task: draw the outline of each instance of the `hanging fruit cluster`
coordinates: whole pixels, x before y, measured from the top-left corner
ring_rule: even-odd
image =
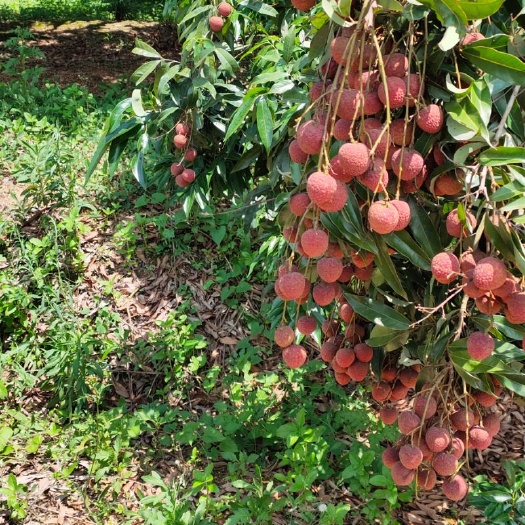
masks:
[[[416,480],[417,486],[430,491],[441,477],[443,493],[452,500],[463,500],[469,488],[461,473],[469,449],[485,450],[499,430],[500,416],[493,408],[504,386],[523,394],[524,382],[517,345],[525,348],[525,293],[522,264],[523,242],[512,214],[504,214],[490,196],[501,186],[489,162],[482,166],[475,156],[482,146],[474,139],[458,140],[446,108],[453,114],[455,100],[445,105],[436,87],[446,74],[430,70],[427,27],[411,20],[394,31],[387,21],[374,18],[374,5],[366,2],[360,11],[350,11],[340,25],[332,24],[319,70],[320,80],[310,85],[310,105],[298,123],[288,149],[292,166],[301,165],[301,183],[291,191],[288,207],[282,212],[283,234],[289,246],[289,256],[279,269],[274,291],[284,303],[282,324],[275,330],[275,343],[281,347],[283,360],[291,369],[303,366],[309,357],[304,340],[320,327],[323,337],[318,356],[330,366],[339,385],[368,380],[372,398],[379,406],[379,416],[385,424],[397,423],[402,436],[396,445],[386,450],[383,459],[400,487]],[[456,91],[477,89],[485,80],[481,71],[478,79],[467,80],[461,75],[445,81]],[[511,239],[520,255],[511,256],[491,237],[493,233]],[[466,34],[456,51],[485,37],[475,30]],[[293,0],[295,8],[307,12],[316,2]],[[497,147],[505,125],[492,132],[492,150]]]

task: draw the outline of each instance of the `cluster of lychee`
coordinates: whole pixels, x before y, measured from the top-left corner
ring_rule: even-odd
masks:
[[[466,251],[461,254],[459,258],[452,252],[441,252],[434,256],[431,263],[432,274],[438,283],[447,284],[453,283],[456,279],[461,278],[463,293],[475,301],[476,308],[482,313],[488,315],[494,315],[502,312],[509,322],[516,324],[525,323],[525,291],[520,280],[509,271],[503,261],[497,257],[488,256],[480,251]],[[452,211],[447,217],[447,229],[451,235],[458,236],[454,230],[458,222],[457,214]],[[467,213],[467,219],[475,224],[475,218]],[[474,359],[477,352],[472,353],[469,351]],[[485,358],[491,354],[487,350]]]
[[[190,146],[191,128],[189,124],[185,122],[178,122],[175,127],[175,131],[174,142],[175,148],[183,153],[183,157],[180,161],[172,163],[170,170],[172,175],[174,176],[176,185],[182,188],[186,187],[194,181],[196,177],[196,174],[194,170],[185,166],[184,161],[189,162],[193,162],[196,158],[198,154],[197,150],[194,147]]]
[[[425,490],[433,490],[439,477],[443,478],[442,489],[446,497],[454,501],[461,501],[468,493],[468,484],[459,472],[467,457],[466,451],[470,449],[483,451],[490,446],[495,435],[500,431],[501,417],[497,412],[490,412],[486,409],[494,404],[496,398],[483,392],[468,393],[462,404],[456,403],[451,406],[444,398],[438,388],[426,384],[413,400],[411,409],[399,412],[392,406],[383,406],[380,411],[380,417],[386,425],[397,423],[402,436],[394,446],[386,448],[382,456],[383,462],[391,471],[394,482],[399,486],[408,486],[414,479],[418,488]],[[374,387],[376,392],[393,391],[393,387],[384,379]],[[496,381],[493,387],[501,393],[501,387]]]
[[[232,12],[233,8],[231,4],[225,1],[223,1],[218,5],[217,10],[217,14],[210,17],[208,22],[210,29],[214,32],[220,32],[224,26],[225,22],[224,18],[228,18]]]

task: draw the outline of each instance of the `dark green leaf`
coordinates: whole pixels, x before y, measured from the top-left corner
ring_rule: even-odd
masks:
[[[378,325],[400,331],[405,331],[409,329],[410,325],[410,321],[403,315],[392,308],[384,304],[367,297],[356,296],[349,294],[345,294],[345,296],[355,311],[364,318]]]
[[[525,148],[521,147],[513,147],[499,146],[501,147],[490,148],[482,152],[478,157],[479,162],[484,165],[491,166],[497,166],[511,164],[520,164],[525,163]],[[524,70],[524,77],[525,75],[525,68]]]
[[[490,219],[488,214],[485,214],[484,227],[488,237],[492,243],[501,253],[507,260],[514,261],[514,250],[512,238],[505,224],[500,221],[496,226]]]
[[[132,74],[131,79],[137,86],[144,81],[156,68],[161,62],[160,60],[152,60],[154,61],[149,61],[143,64]]]
[[[243,102],[236,110],[233,114],[224,139],[226,142],[233,134],[237,132],[239,128],[243,125],[245,117],[252,111],[254,103],[254,98],[246,98]]]
[[[402,231],[396,232],[383,236],[387,244],[393,248],[400,254],[407,258],[411,263],[420,268],[427,271],[430,271],[430,258],[421,247],[415,242],[407,231],[403,230]]]
[[[411,211],[411,217],[410,228],[413,237],[422,248],[429,258],[433,258],[438,253],[442,251],[442,248],[439,236],[434,226],[429,217],[427,210],[418,205],[415,200],[412,198],[408,200]]]
[[[469,20],[478,20],[489,17],[498,11],[502,5],[504,0],[480,0],[476,1],[468,0],[458,0],[457,3]]]
[[[269,155],[272,144],[273,138],[273,117],[266,98],[260,97],[257,102],[257,128],[261,141],[267,152]]]
[[[239,2],[238,6],[245,7],[259,13],[259,14],[266,15],[271,17],[275,17],[278,15],[278,11],[271,6],[263,3],[259,1],[251,0],[244,0]]]
[[[402,285],[396,270],[393,264],[390,256],[388,252],[388,248],[384,240],[381,235],[374,234],[374,238],[377,248],[376,266],[383,276],[387,284],[400,296],[408,300],[407,294]]]

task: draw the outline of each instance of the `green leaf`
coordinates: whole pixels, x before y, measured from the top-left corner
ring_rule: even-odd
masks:
[[[211,13],[213,9],[213,5],[207,5],[205,6],[201,6],[189,11],[183,19],[178,22],[178,25],[181,26],[183,25],[190,20],[202,14],[202,13],[209,12]]]
[[[0,453],[6,448],[14,432],[13,429],[7,426],[3,426],[0,430]]]
[[[132,93],[132,106],[133,110],[137,116],[141,117],[145,115],[146,113],[143,107],[142,101],[141,90],[139,89],[134,89]]]
[[[489,74],[504,81],[517,85],[525,85],[525,63],[517,57],[506,52],[495,49],[490,46],[492,39],[485,39],[473,43],[463,47],[462,52],[464,56],[480,69]]]
[[[7,387],[6,386],[4,382],[0,380],[0,399],[4,399],[7,397],[8,393]]]
[[[489,17],[497,12],[503,4],[504,0],[479,0],[475,1],[469,0],[457,0],[457,3],[469,20],[478,20]]]
[[[235,71],[239,69],[239,65],[233,56],[227,51],[221,47],[216,47],[215,52],[221,64],[229,73],[233,75]]]
[[[392,308],[384,304],[367,297],[356,296],[349,294],[345,294],[345,296],[355,311],[364,318],[378,325],[400,331],[408,330],[410,327],[410,321],[403,315]]]
[[[496,226],[486,213],[484,223],[484,228],[487,235],[496,249],[500,251],[504,258],[511,261],[514,261],[514,250],[512,238],[504,223],[500,221]]]
[[[135,47],[132,51],[132,53],[150,58],[157,58],[161,59],[162,57],[155,49],[139,39],[135,40]]]
[[[132,74],[131,79],[137,86],[144,81],[157,67],[161,62],[160,60],[153,60],[143,64]]]
[[[398,232],[394,232],[383,237],[387,244],[396,250],[400,254],[407,258],[414,265],[426,271],[430,271],[430,258],[421,247],[415,242],[407,231],[403,230]]]
[[[224,139],[226,141],[243,125],[245,117],[252,111],[254,103],[254,98],[250,97],[243,101],[243,102],[236,110],[233,114]]]
[[[492,166],[497,166],[511,164],[518,164],[525,163],[525,147],[513,147],[499,146],[501,147],[490,148],[482,152],[478,157],[479,162],[483,165]],[[525,69],[524,74],[525,76]]]
[[[252,10],[260,14],[265,15],[272,17],[278,16],[278,11],[271,6],[267,4],[261,3],[260,1],[248,0],[244,0],[240,2],[239,1],[238,6],[242,6]]]
[[[428,214],[427,210],[422,207],[411,197],[408,202],[411,210],[411,221],[409,226],[413,237],[422,248],[428,257],[432,258],[438,253],[442,251],[442,247],[439,236]]]
[[[267,101],[265,97],[259,97],[257,104],[257,128],[261,141],[267,152],[269,155],[272,144],[273,138],[273,117]]]
[[[283,48],[282,52],[283,58],[286,63],[290,62],[291,58],[292,58],[295,47],[296,33],[296,28],[292,24],[288,29],[284,36],[283,43]]]
[[[489,197],[492,202],[499,202],[509,200],[522,195],[525,193],[525,187],[515,181],[513,181],[501,187]]]
[[[402,285],[396,270],[393,264],[390,256],[388,252],[388,248],[384,240],[381,235],[374,234],[374,237],[377,248],[376,266],[383,276],[387,284],[400,296],[408,300],[408,297],[405,290]]]

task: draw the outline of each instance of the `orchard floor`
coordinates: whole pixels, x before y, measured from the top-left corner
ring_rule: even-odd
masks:
[[[139,339],[142,333],[159,331],[158,322],[162,322],[185,300],[176,292],[182,284],[188,288],[200,322],[199,332],[207,341],[211,364],[223,364],[240,340],[252,337],[244,321],[245,313],[257,317],[263,297],[263,285],[255,284],[240,300],[240,308],[231,308],[221,297],[221,285],[216,282],[210,287],[213,276],[210,269],[194,270],[200,254],[215,249],[212,240],[196,247],[195,252],[171,258],[167,256],[154,258],[140,250],[134,251],[135,265],[130,265],[116,248],[113,239],[114,231],[104,229],[86,219],[88,230],[80,241],[87,263],[82,283],[77,289],[74,300],[78,311],[96,311],[97,298],[104,295],[103,288],[108,281],[116,282],[115,300],[107,306],[124,319],[133,339]],[[45,77],[63,86],[75,83],[87,86],[93,93],[104,89],[101,85],[119,82],[143,62],[143,58],[130,54],[135,38],[141,38],[158,49],[168,58],[176,56],[176,43],[169,27],[137,22],[76,22],[57,26],[36,23],[32,26],[35,42],[47,56],[39,63],[47,69]],[[97,523],[85,507],[91,493],[89,465],[81,462],[66,480],[55,474],[62,468],[43,455],[27,454],[0,471],[0,480],[10,472],[30,488],[28,516],[22,521],[26,525],[49,524],[80,525]],[[488,451],[470,455],[470,474],[485,474],[494,481],[505,481],[500,466],[501,459],[522,459],[525,446],[525,409],[509,396],[502,398],[499,409],[504,415],[501,431]],[[401,511],[397,519],[404,524],[453,524],[461,520],[466,524],[480,523],[481,512],[462,504],[450,504],[438,491],[429,495],[422,493]],[[112,365],[113,391],[110,401],[116,404],[123,400],[130,410],[144,402],[157,380],[154,369],[149,376],[139,376],[124,364],[116,361]],[[158,489],[142,480],[138,460],[123,481],[119,502],[124,508],[135,509],[141,495],[154,495]],[[11,217],[15,201],[24,189],[3,172],[4,183],[0,189],[0,215]],[[151,467],[166,480],[189,474],[180,467],[188,459],[167,456]],[[329,496],[326,501],[367,505],[334,483],[326,483],[318,492]],[[48,394],[35,388],[26,398],[21,410],[44,417]],[[192,411],[212,411],[214,400],[196,384],[191,394]],[[277,370],[280,364],[279,352],[275,352],[274,357],[264,362],[264,370]],[[217,476],[214,481],[222,492],[236,491]],[[161,241],[154,230],[147,234],[150,247]],[[7,511],[0,511],[0,525],[13,523]],[[260,335],[252,344],[268,347],[269,342]],[[109,517],[108,524],[122,524],[120,515]],[[290,522],[276,515],[275,525],[285,525]],[[133,218],[122,214],[114,222],[125,222]],[[135,446],[138,450],[151,444],[138,441]],[[117,480],[110,475],[106,480],[108,488]],[[217,471],[225,470],[225,463],[217,462]],[[4,39],[8,28],[4,27],[0,39]]]

